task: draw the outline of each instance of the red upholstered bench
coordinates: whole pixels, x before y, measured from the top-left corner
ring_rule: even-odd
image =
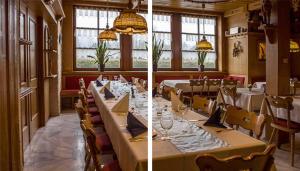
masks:
[[[243,75],[230,75],[226,77],[223,79],[231,80],[235,80],[238,81],[243,87],[245,80],[245,76]]]
[[[82,78],[84,79],[86,85],[84,86],[88,87],[89,83],[97,78],[96,76],[63,76],[62,84],[61,97],[61,103],[62,107],[65,106],[73,108],[73,104],[74,104],[76,98],[78,98],[78,92],[80,88],[79,85],[79,79]],[[69,100],[70,102],[70,104],[65,103]]]

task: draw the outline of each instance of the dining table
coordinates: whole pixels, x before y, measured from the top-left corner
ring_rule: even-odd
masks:
[[[241,108],[250,112],[260,111],[263,100],[265,96],[264,92],[262,89],[258,88],[252,88],[251,90],[248,88],[237,88],[236,105],[236,106]],[[234,105],[233,104],[233,100],[230,96],[224,95],[223,96],[226,104]],[[221,95],[219,92],[217,99],[218,102],[221,102]]]
[[[192,92],[192,87],[190,85],[190,80],[163,80],[161,84],[162,86],[166,86],[172,88],[180,89],[184,92],[187,93]],[[204,87],[198,86],[194,86],[193,89],[194,92],[198,92],[202,91],[207,92],[218,92],[219,88],[219,86],[211,85],[208,90],[208,87],[205,83]]]
[[[152,151],[153,157],[153,170],[158,171],[172,170],[173,171],[197,171],[199,170],[195,162],[196,156],[204,154],[214,154],[216,157],[223,158],[235,155],[239,155],[246,156],[254,152],[261,152],[265,149],[266,145],[263,141],[258,140],[246,134],[230,128],[221,128],[209,126],[204,126],[204,124],[208,118],[191,110],[188,110],[182,113],[173,111],[171,107],[171,102],[161,97],[155,97],[153,100],[153,114],[152,118],[153,126],[159,136],[153,139],[153,147]],[[170,138],[166,140],[160,137],[165,137],[165,130],[161,126],[164,116],[168,116],[168,115],[173,117],[173,125],[171,129],[167,131]]]
[[[130,94],[129,103],[128,109],[129,107],[137,119],[146,126],[147,124],[148,111],[147,98],[147,91],[139,92],[135,86],[128,83],[123,83],[119,81],[110,81],[110,85],[109,89],[115,96],[115,98],[109,99],[105,99],[104,94],[99,91],[104,87],[102,86],[98,87],[93,80],[89,85],[89,89],[92,93],[95,100],[96,105],[98,108],[104,124],[106,132],[110,139],[115,153],[118,159],[120,167],[124,171],[147,171],[148,147],[147,137],[139,139],[134,139],[126,128],[127,124],[127,113],[113,112],[113,108],[118,102],[118,101],[128,93]],[[134,95],[134,99],[132,96],[132,89],[133,87]],[[102,82],[104,86],[107,83]]]

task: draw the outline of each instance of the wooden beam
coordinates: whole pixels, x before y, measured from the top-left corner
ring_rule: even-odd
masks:
[[[290,63],[289,59],[290,54],[289,50],[290,28],[290,4],[285,0],[272,0],[271,23],[275,28],[273,29],[274,43],[269,41],[268,36],[266,39],[266,73],[267,89],[267,93],[271,95],[290,95],[290,81],[289,83],[290,75]]]

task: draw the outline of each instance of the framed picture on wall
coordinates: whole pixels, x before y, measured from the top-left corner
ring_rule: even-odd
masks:
[[[264,40],[260,40],[259,42],[258,40],[258,50],[257,48],[258,56],[258,60],[263,61],[267,60],[266,59],[266,42]]]

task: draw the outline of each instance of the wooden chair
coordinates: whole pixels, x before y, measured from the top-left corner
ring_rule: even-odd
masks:
[[[235,87],[221,87],[219,91],[219,94],[221,98],[221,100],[225,107],[229,105],[231,105],[231,104],[226,103],[225,99],[224,95],[225,97],[225,95],[230,97],[233,103],[234,104],[232,104],[235,108],[236,106],[236,100],[238,95],[237,94],[237,88]]]
[[[176,93],[180,100],[184,103],[190,105],[188,106],[192,106],[192,100],[190,96],[185,95],[182,89],[178,89]]]
[[[81,121],[82,120],[86,120],[88,119],[95,128],[95,126],[99,126],[103,127],[104,125],[103,121],[100,115],[100,112],[98,115],[94,115],[94,116],[88,113],[87,109],[83,107],[82,102],[79,98],[76,104],[75,102],[75,109]]]
[[[225,87],[229,87],[230,88],[235,87],[236,88],[238,83],[237,80],[229,80],[223,79],[222,82],[222,86]]]
[[[293,110],[293,99],[290,97],[284,97],[286,98],[275,96],[266,96],[264,100],[265,100],[268,109],[268,113],[270,114],[272,118],[271,127],[273,127],[273,130],[268,144],[272,143],[273,139],[278,133],[279,130],[282,131],[289,133],[291,145],[291,166],[294,166],[294,159],[295,139],[295,133],[299,133],[300,131],[300,123],[298,123],[291,121],[291,110]],[[284,109],[288,112],[285,114],[287,119],[278,118],[273,112],[272,107],[277,110],[278,109]]]
[[[249,156],[243,157],[241,155],[237,155],[221,159],[222,158],[218,158],[211,154],[206,154],[197,156],[196,159],[196,163],[200,171],[237,171],[247,170],[252,171],[270,171],[275,168],[273,154],[274,154],[276,147],[273,145],[268,145],[264,152],[255,152],[250,154]]]
[[[216,95],[209,95],[211,94],[210,89],[213,85],[214,86],[218,87],[218,89],[220,88],[221,84],[221,80],[217,79],[208,79],[207,81],[206,79],[207,91],[207,96],[211,98],[215,98],[217,97],[217,93]]]
[[[252,136],[253,136],[254,133],[257,139],[260,139],[261,135],[262,135],[264,126],[266,122],[266,118],[267,118],[264,114],[260,114],[257,116],[258,115],[254,112],[249,112],[245,110],[237,108],[233,106],[228,106],[225,115],[225,122],[231,126],[231,127],[235,125],[237,130],[240,126],[241,127],[249,131],[249,135]]]
[[[88,150],[89,155],[88,155],[86,163],[89,165],[90,161],[91,157],[92,158],[93,164],[93,170],[100,171],[121,171],[121,169],[119,165],[117,160],[113,160],[113,161],[107,163],[101,164],[101,158],[103,154],[102,155],[101,150],[99,153],[99,149],[97,146],[97,138],[95,133],[83,120],[80,125],[81,125],[82,130],[85,137],[85,141],[87,142]]]
[[[296,81],[295,83],[294,81],[293,94],[294,95],[300,95],[300,94],[297,94],[297,90],[300,89],[300,81]]]
[[[190,83],[192,96],[190,97],[193,97],[195,92],[194,93],[194,88],[197,87],[201,88],[200,89],[199,94],[202,95],[203,93],[205,82],[205,80],[203,79],[198,79],[196,80],[191,80],[189,81]]]
[[[209,99],[206,97],[195,95],[193,98],[193,109],[200,112],[202,114],[211,116],[214,112],[216,110],[217,104],[216,100]]]

